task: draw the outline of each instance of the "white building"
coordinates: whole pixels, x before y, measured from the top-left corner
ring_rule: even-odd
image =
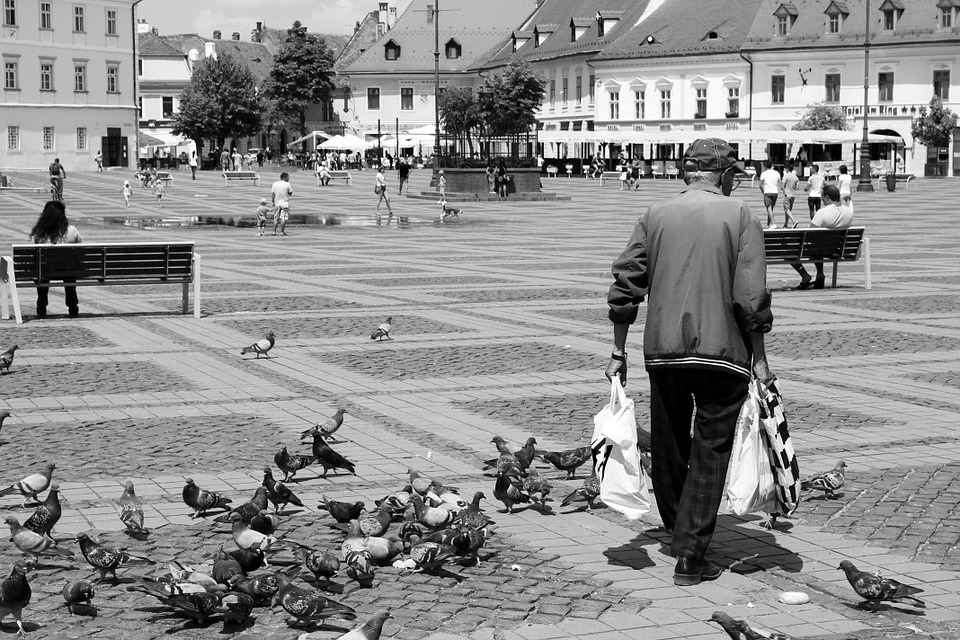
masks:
[[[180,95],[191,82],[192,64],[204,54],[204,50],[194,50],[190,53],[182,52],[165,41],[142,19],[138,24],[138,37],[139,121],[143,139],[140,146],[146,152],[154,144],[165,143],[173,149],[182,142],[182,138],[171,133],[174,115],[179,111]],[[142,143],[151,139],[155,142],[149,145]]]
[[[58,156],[68,172],[95,168],[94,156],[101,149],[106,166],[131,166],[135,155],[137,118],[134,10],[135,0],[83,0],[71,3],[38,0],[4,0],[0,41],[0,54],[3,64],[3,94],[0,103],[0,123],[4,136],[0,151],[0,167],[45,168]]]

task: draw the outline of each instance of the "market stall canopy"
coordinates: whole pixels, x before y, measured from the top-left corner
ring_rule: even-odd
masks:
[[[316,144],[316,138],[321,137],[319,138],[330,139],[332,136],[331,135],[321,131],[313,131],[299,138],[288,143],[290,145],[297,144],[308,140],[312,141]]]
[[[143,131],[138,131],[138,146],[142,147],[153,146],[167,146],[171,144],[175,145],[179,143],[169,143],[155,136],[148,134]]]
[[[402,136],[415,137],[434,137],[436,134],[436,127],[432,124],[421,126],[401,133]]]
[[[689,144],[698,138],[709,137],[719,137],[731,143],[745,144],[756,143],[783,144],[835,144],[860,142],[863,136],[861,132],[834,130],[810,131],[777,130],[763,131],[750,130],[704,131],[677,129],[666,131],[638,131],[627,130],[566,131],[545,130],[538,132],[538,140],[542,142],[565,143],[666,144]],[[874,143],[894,143],[903,141],[900,137],[880,134],[869,134],[869,142]]]
[[[326,149],[340,149],[361,150],[369,148],[371,144],[360,138],[349,135],[336,135],[316,146],[319,148]]]

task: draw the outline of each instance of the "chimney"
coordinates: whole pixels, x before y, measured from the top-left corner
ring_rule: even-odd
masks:
[[[261,31],[262,33],[262,21],[256,22],[256,27],[251,33],[251,41],[258,43],[262,42]]]
[[[219,30],[214,30],[213,33],[213,39],[216,40],[220,40],[221,38],[221,31]]]
[[[240,33],[238,32],[233,32],[232,35],[232,40],[237,41],[241,40],[240,39]]]
[[[216,49],[216,42],[204,42],[204,58],[217,58]]]
[[[151,27],[151,29],[150,30],[153,35],[159,36],[159,32],[157,27]]]
[[[150,26],[146,19],[138,19],[137,24],[137,34],[145,34],[151,32]]]

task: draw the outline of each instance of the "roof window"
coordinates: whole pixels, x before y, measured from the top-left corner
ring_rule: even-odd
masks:
[[[795,6],[791,3],[782,3],[774,13],[776,19],[775,30],[775,36],[782,37],[788,36],[797,18],[798,12]]]
[[[390,39],[384,46],[384,54],[385,60],[398,60],[401,54],[401,46],[392,39]]]

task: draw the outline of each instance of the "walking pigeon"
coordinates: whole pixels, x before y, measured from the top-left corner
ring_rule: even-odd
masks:
[[[538,443],[534,437],[529,437],[522,448],[516,452],[514,455],[520,467],[521,471],[525,472],[530,466],[535,456],[536,452],[535,445]]]
[[[841,459],[832,470],[818,474],[801,482],[801,489],[807,490],[811,489],[825,492],[825,498],[832,499],[837,499],[835,492],[843,487],[845,480],[844,468],[846,467],[845,462]]]
[[[560,452],[553,452],[549,451],[540,453],[542,458],[553,465],[556,469],[567,472],[567,479],[574,479],[577,468],[586,462],[591,459],[591,448],[589,445]]]
[[[15,344],[2,353],[0,353],[0,371],[6,368],[6,373],[8,373],[15,356],[15,352],[19,347]]]
[[[496,483],[494,489],[494,497],[505,505],[504,513],[512,513],[514,505],[520,503],[526,503],[530,502],[530,496],[522,490],[522,485],[518,477],[510,475],[498,473]]]
[[[239,548],[226,553],[238,562],[245,573],[249,573],[267,565],[263,551],[257,548],[245,549]]]
[[[254,598],[245,593],[230,593],[222,597],[221,604],[225,609],[224,614],[224,622],[227,624],[243,624],[249,619],[255,605]]]
[[[328,499],[325,495],[321,495],[323,502],[318,505],[328,511],[338,523],[345,524],[354,519],[358,519],[365,507],[365,503],[361,502],[347,503]]]
[[[351,607],[327,598],[318,592],[305,590],[294,585],[289,577],[281,572],[277,576],[280,586],[277,596],[277,600],[285,611],[296,618],[297,623],[322,621],[329,617],[336,615],[349,619],[356,619],[356,611]]]
[[[423,501],[422,496],[415,494],[410,498],[415,510],[416,521],[432,529],[444,528],[454,520],[455,514],[446,509],[426,506]]]
[[[140,563],[155,564],[150,559],[114,549],[98,543],[92,539],[85,533],[80,533],[76,538],[86,562],[99,571],[99,581],[103,581],[108,573],[112,573],[114,581],[118,580],[116,571],[118,567],[128,564]]]
[[[787,635],[776,632],[772,632],[768,634],[761,633],[753,629],[743,620],[736,620],[724,612],[720,611],[715,611],[712,615],[710,621],[718,623],[724,630],[732,640],[789,640]]]
[[[289,454],[286,445],[281,450],[276,453],[274,457],[274,461],[280,470],[284,472],[285,476],[283,482],[289,482],[298,471],[312,464],[316,461],[316,457],[312,456],[294,455]]]
[[[339,636],[337,640],[379,640],[381,636],[383,626],[387,618],[391,617],[388,609],[380,609],[371,618],[362,625],[350,631],[343,635]]]
[[[384,339],[391,340],[389,335],[392,328],[392,316],[386,318],[386,320],[378,326],[376,330],[371,335],[371,339],[374,340],[380,341]]]
[[[850,560],[843,560],[837,569],[843,570],[849,582],[859,596],[860,595],[874,612],[881,601],[897,602],[920,608],[926,608],[925,602],[915,597],[915,594],[922,593],[923,589],[904,584],[890,578],[883,578],[878,573],[872,574],[858,570]]]
[[[26,636],[22,621],[22,610],[29,604],[32,594],[31,589],[26,577],[28,567],[22,562],[16,562],[13,567],[10,576],[0,583],[0,621],[8,615],[13,615],[18,628],[17,636],[22,637]]]
[[[268,358],[269,358],[268,352],[272,349],[275,343],[275,337],[273,332],[268,332],[264,338],[241,350],[241,356],[250,353],[255,353],[258,360],[261,354]]]
[[[325,583],[329,583],[331,579],[337,575],[340,568],[340,559],[335,555],[325,551],[317,550],[302,546],[297,546],[294,552],[297,557],[300,561],[314,576],[318,583],[322,580]]]
[[[279,516],[275,514],[270,514],[266,509],[249,521],[249,527],[253,530],[267,535],[271,535],[278,529],[280,522]]]
[[[81,603],[85,603],[87,607],[92,607],[92,599],[95,595],[95,591],[90,583],[84,580],[78,580],[65,583],[62,592],[63,597],[71,614],[75,616],[75,606]]]
[[[227,584],[230,578],[235,575],[245,575],[245,571],[236,559],[223,551],[222,547],[214,561],[211,571],[211,575],[216,582],[220,584]]]
[[[457,514],[454,525],[475,529],[481,528],[494,523],[488,516],[484,515],[480,507],[480,500],[486,497],[482,491],[476,491],[473,499],[466,509]]]
[[[194,518],[204,515],[207,510],[218,508],[228,509],[227,505],[233,501],[216,493],[199,488],[191,478],[186,478],[184,487],[182,493],[183,502],[194,510],[194,514],[190,517]]]
[[[258,549],[265,552],[273,546],[278,545],[278,541],[276,537],[258,532],[250,528],[248,524],[241,521],[239,515],[233,513],[231,517],[234,520],[232,528],[232,533],[236,546],[241,549]]]
[[[355,476],[355,465],[340,454],[335,451],[328,445],[320,434],[315,434],[313,444],[313,454],[324,468],[323,477],[332,468],[336,474],[337,469],[344,469]]]
[[[346,573],[349,578],[355,581],[363,588],[371,588],[376,574],[376,566],[369,551],[363,550],[348,552],[345,557]]]
[[[358,521],[351,521],[348,534],[341,544],[341,557],[345,558],[350,551],[368,551],[375,562],[384,562],[403,552],[403,543],[399,540],[395,540],[382,537],[370,536],[363,536],[359,529]]]
[[[144,527],[144,514],[141,501],[136,495],[133,481],[127,480],[125,486],[123,493],[116,504],[117,513],[121,521],[125,526],[128,533],[136,535],[146,535],[150,531]]]
[[[551,507],[545,503],[554,499],[548,496],[552,487],[547,479],[540,475],[536,470],[536,468],[531,466],[528,471],[528,476],[523,481],[523,489],[530,497],[534,507],[541,510],[550,511]]]
[[[47,556],[56,556],[73,558],[74,554],[69,550],[57,548],[53,540],[25,527],[21,526],[16,517],[7,515],[5,522],[10,528],[11,539],[16,547],[24,553],[32,557]]]
[[[332,437],[342,425],[344,414],[348,413],[347,409],[339,408],[332,416],[326,419],[307,430],[301,432],[301,438],[312,437],[318,433],[328,439]]]
[[[456,553],[456,549],[449,545],[445,545],[435,542],[426,542],[421,540],[419,536],[413,535],[411,539],[410,557],[416,565],[416,570],[421,571],[432,571],[442,566],[443,562],[452,556]]]
[[[246,594],[253,598],[255,604],[259,605],[271,602],[273,598],[279,590],[280,584],[278,577],[282,573],[276,572],[275,573],[263,574],[252,577],[247,577],[239,574],[232,576],[229,580],[229,585],[232,590],[241,592]],[[295,567],[292,569],[299,569],[299,567]]]
[[[599,497],[600,491],[600,486],[598,478],[595,473],[588,478],[584,480],[581,486],[564,498],[560,505],[563,507],[572,503],[585,501],[587,504],[587,511],[591,510],[594,506],[594,501]]]
[[[62,514],[62,510],[59,498],[59,485],[56,483],[52,483],[48,494],[43,503],[37,506],[32,515],[24,522],[23,526],[28,529],[53,540],[51,531],[53,527],[59,520]],[[60,541],[54,541],[55,546]]]
[[[358,519],[358,523],[361,531],[364,535],[373,536],[381,536],[385,534],[389,527],[392,521],[392,513],[387,505],[381,505],[378,510],[370,515]]]
[[[179,614],[184,615],[200,624],[204,624],[208,618],[219,612],[221,601],[221,595],[205,591],[169,593],[160,583],[150,579],[136,576],[131,576],[137,583],[127,587],[127,591],[138,591],[152,596]]]
[[[266,488],[267,498],[275,505],[275,513],[279,513],[280,509],[288,504],[293,504],[300,507],[304,506],[301,500],[285,485],[281,482],[275,480],[269,467],[265,467],[262,485]]]
[[[20,493],[24,498],[20,508],[25,508],[27,498],[31,498],[36,502],[40,502],[38,494],[46,490],[50,484],[53,471],[56,467],[56,464],[51,462],[45,465],[43,469],[38,473],[33,474],[24,478],[18,482],[0,491],[0,496],[9,495],[15,493]]]
[[[230,514],[237,513],[243,522],[249,522],[255,517],[259,515],[261,511],[266,510],[268,506],[268,499],[267,488],[262,485],[257,487],[254,496],[248,501],[236,507],[229,512],[214,518],[214,522],[223,523],[230,522]]]

